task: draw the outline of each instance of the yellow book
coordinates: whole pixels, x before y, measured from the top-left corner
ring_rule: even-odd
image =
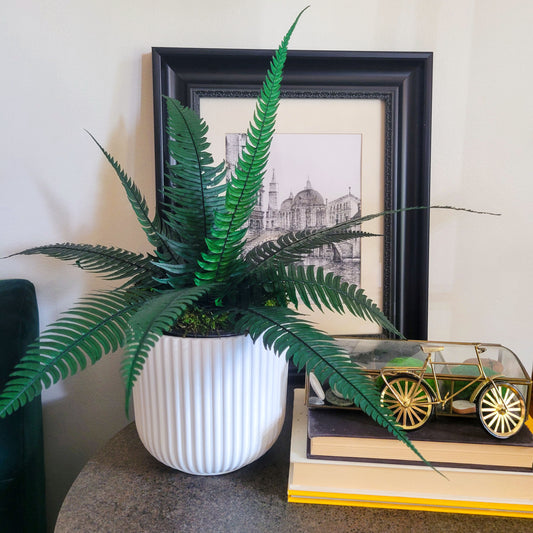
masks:
[[[439,469],[441,476],[429,467],[390,463],[372,463],[371,458],[366,462],[360,462],[308,459],[307,454],[307,409],[304,404],[304,390],[295,390],[288,492],[288,501],[298,502],[423,510],[442,512],[485,514],[533,518],[533,476],[531,472],[443,467]]]

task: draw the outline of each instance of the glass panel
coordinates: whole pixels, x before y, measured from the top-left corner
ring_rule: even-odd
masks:
[[[484,371],[487,376],[500,376],[517,379],[528,379],[527,375],[515,354],[501,345],[479,344],[479,360],[476,353],[475,344],[459,343],[438,343],[426,341],[403,341],[349,338],[337,338],[338,343],[347,350],[353,362],[365,369],[372,370],[378,370],[386,366],[409,368],[421,367],[430,353],[437,374],[448,374],[475,377],[480,375],[479,365],[480,361]],[[427,372],[432,370],[428,368]]]

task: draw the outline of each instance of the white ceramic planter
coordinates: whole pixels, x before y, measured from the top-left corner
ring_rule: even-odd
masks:
[[[279,357],[272,351],[266,350],[260,339],[254,344],[249,336],[237,336],[218,338],[185,338],[164,336],[152,350],[133,389],[136,425],[140,439],[149,452],[157,459],[168,466],[191,474],[208,475],[227,473],[240,468],[260,457],[273,445],[280,433],[285,414],[287,383],[287,364],[284,357]]]

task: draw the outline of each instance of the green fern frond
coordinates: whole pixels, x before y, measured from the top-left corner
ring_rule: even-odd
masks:
[[[498,213],[479,211],[460,207],[437,205],[430,206],[416,206],[394,209],[362,216],[356,216],[343,222],[339,223],[334,226],[321,229],[316,232],[316,237],[322,235],[327,236],[330,230],[341,231],[344,229],[348,229],[374,219],[391,215],[399,214],[403,215],[413,211],[439,209],[459,211],[475,214],[482,214],[486,215],[499,216]]]
[[[271,348],[279,355],[283,354],[292,360],[299,369],[312,370],[322,383],[329,379],[330,386],[334,386],[346,398],[351,400],[369,416],[407,446],[427,464],[429,464],[408,439],[404,431],[398,426],[389,410],[381,406],[379,394],[372,381],[352,364],[346,351],[335,343],[334,339],[302,320],[298,314],[286,308],[273,307],[241,309],[242,318],[237,323],[238,330],[243,333],[248,332],[254,341],[262,337],[262,342],[267,348]]]
[[[172,253],[176,257],[180,258],[179,262],[160,260],[154,260],[153,264],[166,273],[164,278],[157,278],[161,283],[170,285],[176,288],[181,287],[190,286],[194,284],[194,273],[196,269],[195,261],[197,258],[197,250],[185,243],[179,242],[162,235],[167,247]]]
[[[161,271],[153,264],[153,258],[118,248],[97,245],[66,243],[57,244],[41,246],[28,249],[12,255],[35,255],[39,254],[69,262],[74,265],[84,270],[101,274],[104,279],[115,280],[129,278],[128,285],[133,285],[137,284],[150,285],[151,280],[156,276],[160,275]]]
[[[275,117],[280,98],[280,88],[289,40],[303,11],[298,16],[283,39],[272,60],[256,105],[255,112],[247,133],[247,141],[226,190],[224,211],[216,214],[211,237],[206,241],[210,252],[202,254],[202,259],[198,263],[202,270],[195,274],[199,283],[228,280],[231,274],[235,274],[235,261],[242,252],[247,224],[257,201],[257,196],[261,186],[274,130]]]
[[[246,256],[247,263],[251,265],[252,270],[259,268],[268,267],[275,263],[288,264],[301,261],[304,255],[325,244],[341,242],[353,238],[379,236],[375,234],[367,233],[353,228],[373,219],[412,210],[430,209],[426,206],[385,211],[364,216],[355,216],[345,221],[338,223],[333,226],[312,230],[305,230],[297,232],[290,232],[283,235],[275,241],[268,241],[251,249]]]
[[[94,364],[104,355],[115,351],[125,343],[128,320],[137,309],[142,300],[139,295],[116,290],[111,292],[96,293],[80,300],[79,304],[66,313],[46,329],[35,343],[30,345],[25,355],[16,366],[0,397],[0,417],[4,417],[27,403],[40,394],[42,390],[75,373],[86,368],[88,363]]]
[[[356,316],[375,323],[403,339],[401,334],[372,300],[367,297],[363,290],[356,285],[343,281],[342,277],[331,272],[325,274],[322,267],[295,265],[291,264],[286,267],[282,267],[272,272],[270,277],[274,286],[282,284],[293,304],[298,305],[299,300],[310,309],[316,307],[322,311],[322,304],[329,309],[339,313],[347,311]]]
[[[170,238],[186,244],[191,250],[195,265],[200,256],[200,252],[205,250],[205,240],[214,221],[215,212],[220,211],[224,203],[224,195],[226,184],[222,183],[225,173],[224,162],[214,168],[212,155],[208,152],[209,144],[207,140],[208,126],[194,111],[184,106],[177,100],[166,98],[168,121],[167,131],[170,139],[168,143],[169,154],[176,162],[168,167],[168,178],[169,184],[164,190],[167,200],[164,206],[164,221],[170,230]]]
[[[176,291],[170,290],[154,295],[141,306],[129,322],[130,326],[123,361],[121,367],[121,372],[126,385],[126,413],[128,416],[132,388],[140,373],[150,350],[161,336],[175,325],[176,321],[184,312],[188,308],[207,292],[207,287],[192,287]]]
[[[302,261],[305,256],[320,246],[336,243],[358,238],[380,236],[375,234],[360,231],[344,227],[338,230],[337,225],[323,230],[304,230],[296,232],[290,232],[281,236],[276,240],[267,241],[256,246],[247,253],[245,258],[246,262],[252,266],[252,269],[269,267],[276,263],[288,264]]]
[[[354,238],[371,237],[381,235],[364,232],[353,228],[373,219],[390,215],[401,214],[413,211],[432,209],[447,209],[478,214],[497,215],[494,213],[482,212],[464,208],[437,205],[435,206],[420,206],[403,208],[385,211],[364,216],[357,216],[332,226],[314,230],[306,230],[284,234],[276,240],[265,242],[251,249],[246,255],[246,261],[251,267],[251,271],[260,268],[270,267],[275,263],[288,264],[301,261],[306,254],[323,245],[341,242]]]
[[[144,232],[149,242],[166,258],[169,252],[165,247],[165,243],[161,240],[160,235],[162,228],[159,216],[157,212],[153,220],[150,219],[149,212],[145,199],[131,178],[129,178],[118,162],[105,150],[91,133],[86,131],[99,148],[115,171],[125,190],[129,201]]]

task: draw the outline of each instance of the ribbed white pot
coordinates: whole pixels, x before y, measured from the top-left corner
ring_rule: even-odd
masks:
[[[155,458],[168,466],[191,474],[208,475],[227,473],[240,468],[260,457],[273,445],[280,433],[285,415],[287,384],[287,364],[284,357],[279,357],[272,351],[265,349],[260,339],[255,344],[248,335],[217,338],[187,338],[163,336],[152,350],[133,389],[136,427],[142,443]]]

